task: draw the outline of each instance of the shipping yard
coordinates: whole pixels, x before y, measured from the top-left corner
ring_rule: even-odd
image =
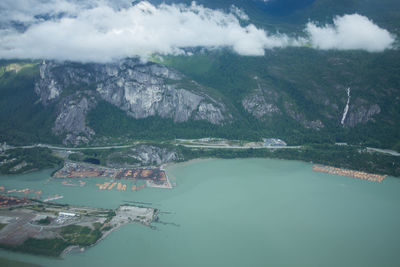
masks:
[[[53,174],[53,178],[83,178],[104,177],[108,177],[114,179],[122,171],[119,169],[109,168],[97,166],[81,163],[75,163],[69,162],[64,165],[64,167]]]
[[[327,173],[341,176],[345,176],[369,181],[378,182],[380,183],[388,176],[384,175],[372,174],[364,172],[350,170],[321,165],[313,165],[313,171]]]
[[[8,207],[17,205],[21,205],[31,203],[31,201],[25,198],[14,198],[16,197],[1,195],[0,193],[0,207]]]
[[[94,245],[116,229],[128,223],[136,222],[149,226],[157,217],[157,212],[154,208],[141,207],[130,205],[125,205],[121,206],[117,209],[104,209],[64,205],[60,205],[55,203],[46,203],[27,200],[26,198],[17,198],[0,195],[0,247],[11,250],[52,256],[59,256],[65,251],[69,251],[73,248],[83,248]]]
[[[164,170],[159,168],[113,169],[115,168],[108,168],[86,164],[70,163],[66,163],[62,169],[54,173],[53,178],[46,180],[44,188],[39,189],[23,188],[24,189],[1,185],[0,188],[0,193],[7,197],[0,201],[0,207],[12,203],[19,203],[18,197],[23,197],[27,199],[35,199],[47,202],[58,200],[63,198],[64,196],[60,194],[61,190],[52,194],[46,193],[48,184],[51,180],[56,181],[60,181],[60,185],[68,187],[74,187],[78,188],[85,187],[88,182],[83,180],[86,178],[103,178],[103,182],[94,185],[100,190],[112,191],[110,190],[137,192],[147,187],[160,188],[165,188],[170,189],[172,186]],[[108,182],[104,178],[112,178]],[[92,187],[94,184],[90,183]]]
[[[116,180],[130,180],[135,181],[141,180],[146,181],[147,187],[166,188],[173,188],[164,170],[157,168],[145,168],[125,169],[109,168],[80,163],[75,163],[69,162],[60,170],[53,174],[53,178],[86,178],[107,177]],[[122,183],[113,181],[114,182],[106,182],[103,184],[96,184],[100,190],[112,190],[116,185],[116,189],[120,191],[126,191],[127,185]],[[131,187],[132,191],[137,191],[145,187],[144,185],[136,185]],[[75,186],[72,182],[63,181],[63,185],[68,185]],[[84,182],[80,181],[80,186],[85,186]]]

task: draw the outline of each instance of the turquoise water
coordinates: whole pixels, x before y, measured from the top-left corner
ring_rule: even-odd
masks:
[[[26,175],[0,178],[0,184],[9,187],[41,189],[49,194],[61,194],[65,197],[57,202],[114,208],[126,201],[149,202],[154,207],[170,213],[160,215],[160,220],[168,224],[155,223],[156,231],[138,224],[127,225],[114,232],[99,244],[81,253],[73,253],[60,260],[0,251],[0,256],[49,266],[262,266],[399,266],[400,216],[400,179],[388,178],[381,184],[327,174],[313,172],[310,164],[300,162],[266,159],[246,159],[242,160],[211,160],[175,165],[168,168],[168,175],[176,181],[178,186],[171,190],[146,188],[138,192],[126,191],[99,191],[95,185],[108,179],[84,179],[89,183],[84,187],[74,187],[62,186],[60,181],[51,181],[46,184],[50,171]]]

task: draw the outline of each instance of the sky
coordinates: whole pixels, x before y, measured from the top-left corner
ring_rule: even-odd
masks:
[[[331,24],[322,24],[313,20],[304,26],[304,35],[300,37],[267,31],[252,24],[244,10],[232,6],[230,11],[213,10],[194,3],[190,5],[154,5],[146,1],[138,1],[132,6],[132,1],[116,0],[0,0],[0,58],[12,59],[18,58],[67,60],[85,62],[107,62],[133,56],[147,57],[155,53],[163,55],[176,55],[185,53],[185,48],[205,47],[209,49],[228,48],[240,55],[249,56],[262,56],[269,49],[308,45],[316,49],[352,50],[357,49],[373,52],[379,52],[392,48],[396,37],[366,17],[358,14],[349,14],[336,17]]]

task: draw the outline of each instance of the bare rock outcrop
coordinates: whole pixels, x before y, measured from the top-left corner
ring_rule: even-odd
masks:
[[[95,135],[94,131],[85,125],[86,115],[96,104],[98,100],[102,99],[125,111],[128,115],[138,119],[156,116],[172,119],[175,123],[185,122],[189,120],[203,120],[213,124],[220,125],[230,122],[232,118],[223,102],[208,95],[202,86],[186,78],[177,71],[155,63],[142,63],[137,59],[126,59],[119,62],[107,64],[89,64],[48,62],[44,61],[40,66],[40,78],[35,85],[35,91],[40,98],[41,103],[46,106],[53,103],[57,104],[59,108],[53,130],[56,135],[66,135],[64,142],[73,144],[86,143]]]
[[[344,122],[345,126],[352,127],[356,126],[358,124],[362,124],[366,123],[370,121],[374,121],[374,116],[378,114],[380,114],[381,110],[380,106],[376,104],[368,105],[350,106],[350,110],[347,118]]]
[[[271,117],[277,114],[280,114],[280,110],[275,104],[277,96],[273,91],[264,90],[259,87],[255,90],[249,95],[242,100],[242,104],[245,110],[251,114],[258,119],[264,120],[269,117]]]
[[[95,97],[90,95],[90,91],[86,94],[82,93],[78,93],[74,95],[64,98],[59,104],[59,108],[58,115],[55,122],[54,126],[52,130],[54,134],[60,136],[65,135],[63,142],[65,145],[69,144],[78,145],[82,143],[88,143],[90,139],[95,133],[91,128],[86,125],[86,115],[88,111],[96,105]]]

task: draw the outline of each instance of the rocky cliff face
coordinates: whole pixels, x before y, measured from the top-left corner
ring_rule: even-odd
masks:
[[[57,116],[52,129],[54,134],[62,137],[64,144],[78,145],[82,143],[88,143],[96,134],[86,123],[86,115],[96,106],[99,101],[105,101],[117,107],[133,118],[140,119],[155,116],[167,119],[171,119],[176,123],[191,121],[206,121],[215,125],[223,125],[235,121],[231,113],[239,114],[232,101],[229,110],[226,104],[220,99],[211,95],[204,87],[175,70],[155,63],[143,63],[136,59],[126,59],[118,62],[107,64],[84,64],[67,62],[59,63],[51,61],[43,62],[40,66],[40,76],[35,85],[35,91],[44,106],[56,105]],[[381,107],[375,103],[360,98],[356,92],[353,98],[343,85],[337,84],[331,90],[331,94],[323,85],[311,81],[309,87],[300,89],[295,87],[291,88],[288,84],[303,84],[295,79],[274,88],[274,81],[270,81],[254,76],[254,80],[258,86],[239,101],[245,111],[269,127],[274,127],[266,124],[273,119],[281,118],[292,124],[294,128],[300,127],[317,131],[335,125],[342,125],[346,127],[354,127],[359,124],[375,121],[376,115],[381,114]],[[289,78],[280,71],[278,78],[284,80]],[[360,91],[361,87],[355,86],[354,91]],[[234,99],[225,96],[225,100]]]
[[[62,93],[75,87],[94,83],[101,79],[102,74],[97,72],[96,65],[91,64],[92,72],[88,66],[76,63],[57,63],[53,61],[43,61],[39,68],[40,78],[35,84],[35,92],[39,95],[41,102],[45,105],[55,102],[62,97]]]
[[[35,84],[35,92],[39,95],[41,102],[45,105],[46,105],[51,101],[53,101],[59,97],[62,91],[61,85],[56,81],[56,77],[55,76],[51,71],[54,66],[57,66],[53,63],[47,64],[44,60],[40,67],[39,72],[40,70],[40,77],[39,81]]]
[[[263,120],[274,115],[281,113],[279,109],[275,104],[278,96],[275,92],[258,87],[257,89],[253,91],[250,95],[246,96],[242,101],[242,104],[245,110],[251,114],[258,119]]]
[[[178,154],[178,153],[175,149],[171,148],[160,147],[152,145],[138,145],[138,146],[122,151],[115,152],[108,155],[106,161],[106,165],[110,167],[117,168],[124,168],[155,165],[159,166],[165,163],[167,163],[182,159]]]
[[[101,98],[123,110],[129,115],[138,119],[153,116],[159,116],[163,118],[170,118],[177,122],[185,122],[189,120],[204,120],[217,125],[227,123],[233,119],[224,104],[205,93],[201,85],[187,79],[181,74],[164,66],[152,63],[144,64],[135,59],[127,59],[120,62],[111,64],[79,64],[69,63],[43,62],[40,67],[40,78],[35,85],[35,91],[44,106],[54,103],[58,104],[58,113],[53,129],[53,133],[60,136],[65,135],[64,143],[71,143],[76,145],[83,142],[87,143],[95,134],[93,130],[86,126],[85,122],[88,111],[96,106],[97,100]],[[190,91],[185,87],[191,87]]]
[[[141,145],[139,146],[131,149],[133,157],[140,161],[142,165],[160,165],[165,163],[172,162],[178,160],[178,155],[176,151],[172,149],[162,148],[154,146],[145,145]]]
[[[88,111],[96,105],[96,100],[92,92],[79,92],[71,96],[64,98],[59,104],[59,108],[58,115],[55,122],[54,126],[52,130],[57,135],[61,135],[66,134],[66,135],[63,141],[64,144],[71,144],[78,145],[81,143],[88,143],[91,137],[95,135],[94,131],[86,125],[86,115]]]
[[[263,88],[259,85],[257,89],[256,89],[242,100],[242,104],[245,110],[261,121],[265,121],[273,117],[282,113],[277,104],[280,97],[277,92]],[[305,128],[310,128],[315,130],[319,130],[324,127],[323,123],[319,120],[312,121],[307,119],[305,115],[295,109],[293,105],[288,102],[284,103],[283,111],[293,119],[299,123]]]
[[[370,121],[374,121],[374,116],[378,114],[380,114],[381,110],[378,104],[360,104],[360,105],[354,106],[350,106],[349,112],[348,116],[344,122],[344,125],[349,127],[353,127],[357,125],[357,124],[366,123]]]
[[[190,91],[184,88],[180,83],[183,78],[183,76],[177,72],[160,65],[152,64],[138,65],[133,68],[125,63],[118,67],[110,68],[107,70],[108,78],[98,84],[97,91],[103,99],[122,109],[134,118],[144,118],[157,115],[163,118],[170,118],[177,122],[184,122],[190,119],[199,120],[205,120],[214,124],[221,124],[229,119],[229,115],[225,116],[226,110],[225,106],[202,92],[201,86],[192,82],[197,87],[195,91]]]
[[[291,103],[285,102],[284,106],[287,113],[290,117],[302,125],[304,128],[316,130],[320,130],[320,129],[325,127],[321,120],[310,120],[306,118],[304,114],[294,111],[296,110]]]

